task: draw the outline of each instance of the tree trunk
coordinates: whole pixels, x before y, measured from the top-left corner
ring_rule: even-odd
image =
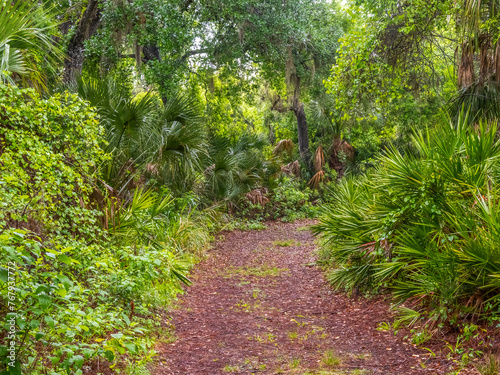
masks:
[[[300,98],[301,94],[300,89],[300,84],[301,78],[295,73],[295,67],[293,67],[289,78],[289,82],[293,85],[294,90],[293,94],[292,105],[293,112],[294,112],[297,119],[298,139],[300,155],[309,172],[313,171],[311,156],[309,148],[308,128],[303,103],[301,103]],[[292,57],[289,58],[293,61]]]
[[[150,61],[155,61],[153,60],[161,61],[160,51],[158,47],[159,46],[153,45],[143,46],[144,62],[146,63]]]
[[[89,0],[88,4],[79,22],[75,33],[69,42],[67,54],[65,62],[64,83],[69,83],[75,80],[75,76],[81,73],[83,65],[84,55],[84,42],[92,37],[96,32],[101,20],[101,10],[99,6],[99,0]]]
[[[297,119],[298,139],[299,149],[300,155],[303,161],[307,167],[310,172],[312,169],[311,156],[309,148],[308,127],[304,110],[304,106],[297,98],[294,102],[293,110],[295,114]]]

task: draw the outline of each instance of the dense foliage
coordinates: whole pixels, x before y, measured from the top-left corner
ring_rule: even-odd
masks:
[[[15,367],[8,367],[12,373],[35,372],[43,368],[80,373],[83,363],[101,356],[113,363],[123,354],[147,356],[152,346],[151,336],[146,333],[157,329],[158,323],[151,311],[180,291],[180,282],[189,282],[184,273],[194,260],[193,256],[207,245],[209,238],[206,226],[189,213],[193,203],[186,199],[176,199],[166,190],[155,191],[138,188],[124,207],[118,208],[116,200],[107,199],[109,211],[98,206],[99,177],[98,166],[110,159],[99,145],[106,145],[103,128],[99,126],[95,111],[85,102],[72,94],[56,95],[44,100],[31,90],[21,90],[1,85],[2,141],[0,188],[2,227],[0,257],[3,306],[2,315],[6,317],[5,332],[9,332],[8,321],[14,316],[19,338],[15,359],[6,357],[7,346],[1,345],[3,371],[8,363],[15,363]],[[9,282],[15,279],[15,294]]]
[[[348,14],[353,23],[342,39],[337,63],[325,85],[335,97],[335,104],[351,137],[361,129],[381,134],[367,143],[379,145],[358,176],[353,174],[331,189],[331,203],[324,206],[316,232],[324,240],[319,261],[328,268],[328,278],[333,287],[357,293],[390,292],[399,315],[392,326],[396,331],[401,324],[414,325],[412,343],[421,344],[431,339],[438,328],[450,327],[468,337],[479,327],[473,323],[496,325],[500,317],[500,301],[498,235],[498,160],[499,156],[498,119],[499,98],[497,94],[498,24],[497,1],[367,1],[348,2]],[[473,351],[463,350],[462,365],[474,356]],[[351,143],[360,150],[361,136]]]
[[[361,179],[345,179],[334,194],[335,200],[316,228],[328,242],[323,258],[335,265],[328,278],[335,286],[351,288],[391,287],[398,303],[409,301],[415,306],[429,307],[428,313],[436,321],[449,320],[454,323],[472,315],[499,314],[499,283],[500,260],[497,247],[498,223],[497,185],[500,145],[496,137],[497,125],[482,122],[478,131],[467,126],[467,117],[461,117],[457,123],[442,123],[434,130],[417,132],[413,138],[414,149],[405,153],[392,149],[379,158],[380,166]]]
[[[1,1],[0,22],[0,316],[4,330],[0,334],[0,374],[81,374],[84,366],[107,366],[118,372],[147,373],[146,364],[154,355],[154,340],[170,330],[159,318],[188,281],[188,270],[203,254],[215,229],[263,229],[267,220],[291,221],[321,216],[315,231],[324,243],[321,254],[333,287],[357,291],[390,291],[411,320],[423,318],[430,327],[480,318],[490,323],[499,319],[500,262],[496,245],[498,238],[498,159],[500,155],[497,124],[499,114],[500,24],[498,0],[355,0],[341,1],[142,0],[120,1],[85,0]],[[15,332],[12,346],[6,339]]]

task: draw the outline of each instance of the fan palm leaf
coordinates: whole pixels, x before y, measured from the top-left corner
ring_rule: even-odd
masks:
[[[50,20],[50,11],[45,10],[35,1],[24,1],[20,0],[8,1],[2,0],[0,4],[0,77],[4,82],[15,83],[15,75],[28,78],[33,85],[40,90],[46,88],[46,76],[40,68],[42,60],[47,64],[49,70],[54,70],[56,64],[62,57],[62,53],[58,44],[50,37],[57,33],[57,25]]]

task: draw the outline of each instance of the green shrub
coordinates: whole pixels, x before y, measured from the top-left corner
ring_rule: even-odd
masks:
[[[292,222],[298,219],[309,218],[315,217],[317,212],[315,208],[311,204],[312,191],[308,188],[302,189],[298,181],[295,179],[288,177],[283,177],[278,182],[277,186],[274,190],[273,195],[273,211],[274,219],[281,218],[282,221],[288,222]]]
[[[96,181],[97,168],[106,157],[100,146],[102,142],[103,129],[99,125],[95,112],[83,101],[76,96],[67,94],[59,94],[43,100],[32,90],[0,85],[0,226],[32,229],[40,235],[54,235],[71,236],[78,235],[91,236],[95,234],[95,220],[98,212],[90,206],[89,196],[92,192]]]

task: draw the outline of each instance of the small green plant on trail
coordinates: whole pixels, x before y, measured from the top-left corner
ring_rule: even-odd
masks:
[[[309,226],[303,226],[296,229],[298,231],[311,231],[311,227]]]
[[[293,358],[289,363],[289,367],[292,369],[296,369],[300,366],[301,360],[302,359],[297,358]]]
[[[290,240],[279,240],[273,241],[272,245],[274,246],[283,247],[299,246],[301,244],[296,241],[292,239],[288,239]]]
[[[264,292],[260,289],[256,288],[252,290],[252,295],[253,299],[258,300],[260,298],[265,298],[265,292]]]
[[[239,366],[235,365],[225,365],[223,369],[223,371],[228,373],[235,372],[239,372],[240,370]]]
[[[230,267],[223,271],[223,276],[227,278],[228,277],[238,276],[243,277],[255,277],[259,278],[266,277],[276,277],[284,273],[289,272],[289,270],[285,268],[272,267],[266,264],[259,267]]]
[[[332,350],[328,350],[323,353],[323,356],[321,362],[322,366],[330,368],[338,367],[342,362],[342,358],[336,354],[336,352]]]
[[[447,343],[446,346],[449,350],[448,359],[452,359],[457,362],[462,366],[466,366],[471,360],[480,356],[484,353],[482,350],[475,349],[467,347],[467,343],[472,339],[478,338],[480,334],[478,325],[473,324],[464,324],[461,329],[462,333],[458,335],[455,344]],[[482,341],[479,343],[480,347],[484,346],[484,342]],[[460,360],[458,362],[455,358],[455,356],[459,356]]]
[[[254,340],[260,343],[271,343],[275,342],[277,338],[276,334],[270,332],[266,334],[254,334],[253,336],[249,337],[248,336],[248,340]]]
[[[412,335],[411,339],[411,343],[416,345],[418,346],[423,344],[431,340],[433,336],[434,332],[429,330],[428,327],[424,326],[423,328],[417,329],[412,329],[411,331]]]
[[[376,330],[379,331],[390,331],[392,328],[390,324],[391,323],[384,322],[380,322],[377,327]]]

